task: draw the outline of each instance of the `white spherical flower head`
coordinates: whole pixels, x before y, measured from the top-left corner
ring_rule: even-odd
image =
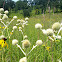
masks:
[[[40,45],[38,46],[42,45],[42,40],[37,40],[36,43],[36,45]]]
[[[17,26],[13,26],[13,30],[18,28],[17,27]]]
[[[19,62],[27,62],[27,58],[25,57],[24,57],[20,59]]]
[[[52,27],[53,30],[59,30],[61,26],[59,22],[57,22],[53,24]]]
[[[27,17],[26,16],[25,21],[28,21],[30,19]]]
[[[21,18],[21,23],[22,23],[26,22],[22,19]]]
[[[21,22],[20,18],[19,20],[18,18],[17,22]]]
[[[4,35],[1,35],[0,38],[1,39],[5,37]]]
[[[42,28],[42,25],[39,23],[38,22],[35,26],[35,28],[40,29]]]
[[[5,11],[4,10],[3,8],[0,8],[0,11],[1,13]]]
[[[53,34],[53,30],[52,29],[48,29],[47,28],[46,33],[48,36],[52,36]]]
[[[4,14],[2,19],[5,20],[9,19],[7,18],[9,17],[5,14]]]
[[[7,14],[9,13],[7,9],[4,13]]]
[[[30,44],[29,40],[23,40],[22,46],[23,50],[24,48],[28,48],[30,45]]]
[[[17,16],[14,16],[13,19],[16,20],[17,18]]]
[[[15,46],[18,42],[18,40],[14,39],[12,41],[13,46],[14,44]]]

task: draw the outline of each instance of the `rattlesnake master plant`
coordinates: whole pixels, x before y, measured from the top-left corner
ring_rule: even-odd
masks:
[[[55,45],[57,42],[60,42],[61,39],[62,39],[61,35],[58,34],[61,32],[62,29],[62,24],[61,23],[57,22],[52,25],[52,28],[48,28],[48,29],[42,29],[42,24],[39,23],[35,24],[35,29],[37,29],[37,30],[41,30],[39,31],[40,32],[40,31],[43,32],[43,34],[47,36],[47,38],[45,42],[41,39],[38,38],[35,45],[33,45],[32,49],[28,53],[26,51],[28,48],[30,48],[31,45],[31,42],[27,35],[24,33],[24,29],[26,25],[30,25],[28,23],[29,18],[27,17],[27,18],[25,18],[25,20],[22,19],[18,19],[17,16],[14,16],[9,23],[6,24],[3,22],[3,19],[4,21],[6,20],[10,17],[7,16],[8,13],[10,13],[7,10],[4,12],[4,9],[3,8],[0,8],[0,21],[4,25],[3,31],[2,31],[2,35],[0,36],[0,38],[4,37],[5,35],[3,35],[3,33],[5,31],[5,29],[7,29],[8,36],[7,36],[9,38],[10,41],[11,36],[14,33],[14,31],[18,29],[18,31],[22,33],[22,36],[24,36],[22,37],[22,41],[20,41],[22,43],[22,47],[19,44],[18,42],[19,40],[18,39],[14,39],[12,40],[12,45],[14,45],[15,46],[16,45],[18,48],[20,48],[20,49],[22,52],[26,56],[20,59],[19,62],[27,62],[29,60],[27,58],[28,55],[35,49],[37,46],[40,47],[41,46],[41,47],[44,47],[44,49],[43,49],[44,51],[47,50],[49,54],[50,51],[52,55],[52,59],[53,59],[53,53],[52,52],[53,52],[53,50],[56,51],[54,50],[55,49],[55,47],[53,48],[53,46],[55,46]],[[8,27],[15,20],[17,20],[17,22],[16,25],[13,26],[12,28],[14,29],[12,29],[11,33],[9,33],[9,31],[8,31]],[[48,42],[50,42],[51,45],[48,45]],[[44,62],[45,58],[43,59]],[[54,45],[52,46],[52,45]],[[16,33],[15,33],[16,34]],[[39,34],[39,33],[38,33]],[[41,34],[42,35],[42,34]],[[39,35],[38,35],[39,36]],[[43,46],[42,46],[43,45]],[[52,62],[53,62],[53,61]]]

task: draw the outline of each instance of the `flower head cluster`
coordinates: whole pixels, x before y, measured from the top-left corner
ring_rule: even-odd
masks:
[[[15,46],[18,42],[18,40],[14,39],[12,41],[13,46],[14,44]]]
[[[7,9],[4,13],[7,14],[9,13]]]
[[[35,24],[35,28],[40,29],[42,28],[42,25],[40,23],[36,23],[38,24]]]
[[[25,57],[24,57],[20,59],[19,62],[27,62],[27,58]]]
[[[53,30],[59,30],[61,25],[59,24],[61,23],[57,22],[53,24],[52,27]]]
[[[0,8],[0,13],[4,12],[4,9],[2,8]]]
[[[23,40],[22,47],[24,48],[22,49],[27,48],[31,45],[30,44],[29,40]]]
[[[5,20],[9,19],[7,18],[9,17],[5,14],[4,14],[2,19]]]
[[[42,45],[42,40],[37,40],[36,43],[36,45]]]
[[[47,28],[46,33],[48,36],[52,36],[53,34],[53,30],[52,29],[48,29]]]

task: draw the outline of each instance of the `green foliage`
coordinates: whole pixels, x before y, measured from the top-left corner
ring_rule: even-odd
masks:
[[[37,8],[35,12],[36,15],[40,14],[39,10]]]
[[[23,16],[26,17],[30,17],[30,11],[28,9],[24,9],[23,12]]]

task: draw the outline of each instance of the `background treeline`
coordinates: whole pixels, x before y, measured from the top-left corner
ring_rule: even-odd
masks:
[[[25,16],[30,16],[35,14],[36,15],[46,13],[50,12],[48,13],[53,13],[62,12],[62,0],[27,0],[29,1],[25,0],[19,0],[16,2],[15,2],[11,0],[0,0],[0,9],[2,6],[5,10],[9,10],[11,12],[17,13],[17,11],[21,14],[23,14],[25,18]]]

